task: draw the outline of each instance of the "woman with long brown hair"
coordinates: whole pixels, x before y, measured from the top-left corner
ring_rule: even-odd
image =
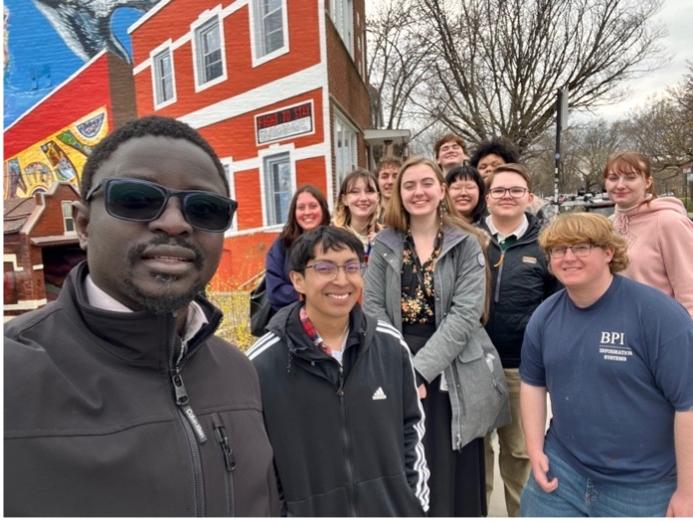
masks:
[[[266,258],[266,273],[265,278],[269,301],[274,312],[279,309],[300,299],[289,278],[288,261],[288,252],[293,243],[303,232],[314,229],[321,225],[328,225],[330,221],[330,216],[327,202],[320,190],[311,185],[304,185],[297,190],[291,201],[286,223],[281,232],[268,251]]]
[[[430,516],[481,516],[486,514],[483,435],[509,420],[507,393],[498,355],[482,325],[487,286],[485,260],[477,231],[457,214],[446,191],[441,170],[433,161],[415,156],[402,166],[384,217],[386,228],[376,237],[367,271],[365,289],[365,310],[381,319],[381,328],[395,329],[401,333],[412,354],[426,417],[425,451],[431,473],[429,485],[431,491]]]

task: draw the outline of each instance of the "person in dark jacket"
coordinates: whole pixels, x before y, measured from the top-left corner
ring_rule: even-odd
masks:
[[[349,231],[329,225],[304,234],[295,242],[290,254],[291,278],[296,289],[305,300],[284,308],[270,321],[269,332],[250,349],[249,356],[259,373],[267,428],[273,448],[285,514],[292,516],[422,516],[428,507],[428,470],[422,442],[424,431],[423,409],[418,399],[412,362],[401,335],[390,324],[364,315],[358,303],[363,285],[364,252],[361,241]]]
[[[529,475],[530,467],[520,422],[519,400],[520,384],[518,371],[524,331],[531,315],[542,301],[558,289],[558,283],[549,271],[545,255],[538,243],[540,228],[538,219],[526,211],[533,199],[529,174],[525,167],[519,164],[506,164],[496,168],[487,178],[488,189],[486,199],[489,215],[482,222],[482,227],[489,233],[490,241],[487,250],[491,272],[491,295],[489,317],[485,327],[500,356],[508,386],[512,417],[512,423],[497,429],[500,450],[499,455],[499,467],[504,484],[506,506],[509,516],[519,516],[519,502],[522,489]],[[493,491],[494,455],[489,434],[485,439],[486,453],[486,490],[488,499]]]
[[[80,246],[87,251],[87,261],[73,268],[56,301],[5,324],[4,372],[4,507],[6,516],[271,516],[280,513],[271,450],[263,423],[259,384],[254,368],[239,351],[214,335],[222,316],[201,294],[217,267],[223,247],[223,232],[231,225],[236,203],[228,198],[229,190],[222,166],[208,143],[192,128],[176,120],[152,116],[126,123],[97,145],[84,166],[80,199],[73,211]]]
[[[298,189],[291,200],[286,223],[281,232],[268,251],[266,258],[266,271],[265,276],[268,299],[274,312],[300,299],[289,278],[288,253],[294,241],[304,232],[330,223],[330,215],[328,205],[322,193],[315,187],[311,185],[304,185]]]

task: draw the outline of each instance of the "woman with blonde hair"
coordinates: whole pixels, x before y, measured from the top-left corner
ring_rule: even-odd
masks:
[[[367,262],[375,235],[380,229],[378,218],[380,197],[377,180],[373,174],[364,169],[356,169],[343,178],[337,198],[333,221],[334,225],[348,230],[356,235],[364,245],[364,250]]]
[[[441,170],[435,162],[421,157],[413,157],[402,166],[384,217],[386,228],[375,239],[366,276],[365,291],[365,310],[381,320],[380,327],[401,333],[412,354],[426,417],[425,453],[431,473],[429,485],[431,491],[430,516],[480,516],[486,514],[483,437],[488,431],[509,421],[507,393],[498,355],[483,327],[481,320],[486,300],[486,276],[485,259],[477,231],[457,214],[446,191]]]
[[[657,288],[678,301],[688,310],[689,315],[693,316],[693,262],[690,257],[693,252],[693,225],[681,201],[673,197],[656,197],[649,159],[643,154],[633,151],[620,151],[609,157],[603,172],[606,190],[615,205],[615,212],[612,218],[616,230],[623,235],[628,244],[629,265],[622,274],[636,281]]]

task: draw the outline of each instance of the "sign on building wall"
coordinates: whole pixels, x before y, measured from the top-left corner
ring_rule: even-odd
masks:
[[[87,157],[91,152],[92,147],[108,134],[108,127],[106,109],[102,108],[87,115],[79,120],[29,147],[13,157],[5,159],[6,182],[4,186],[4,199],[31,195],[38,191],[45,191],[56,181],[68,181],[77,185],[80,179],[80,174]]]
[[[256,136],[256,140],[258,144],[262,144],[300,135],[312,133],[314,131],[313,108],[312,100],[311,101],[255,116]]]

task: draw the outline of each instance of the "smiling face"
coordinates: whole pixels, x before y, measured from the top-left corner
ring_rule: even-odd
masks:
[[[519,220],[529,205],[533,200],[533,196],[529,191],[526,180],[519,174],[511,171],[505,171],[503,172],[498,172],[494,175],[486,197],[486,201],[488,210],[494,220],[501,220],[510,221]],[[525,189],[524,195],[517,197],[513,197],[508,190],[514,187],[520,187]],[[502,197],[498,199],[493,197],[493,190],[506,189]]]
[[[652,184],[652,178],[647,176],[641,171],[625,163],[616,168],[611,168],[605,178],[605,188],[610,198],[619,209],[626,209],[634,207],[645,201],[648,190]]]
[[[400,185],[400,190],[402,205],[409,215],[410,219],[425,218],[437,213],[438,206],[445,195],[445,186],[439,180],[435,172],[428,166],[424,164],[417,164],[408,168],[401,174]]]
[[[468,158],[462,146],[455,141],[448,141],[441,146],[438,152],[437,159],[438,164],[444,169],[448,169],[454,166],[462,164],[464,160]]]
[[[347,189],[346,194],[342,196],[342,202],[349,210],[352,220],[355,218],[362,221],[368,221],[375,212],[376,212],[379,200],[379,195],[375,186],[371,184],[363,177],[356,177]]]
[[[146,309],[156,313],[170,312],[184,308],[212,277],[218,265],[223,245],[223,233],[206,232],[193,228],[182,215],[179,197],[171,197],[160,217],[148,222],[127,221],[110,216],[106,211],[103,190],[99,190],[86,206],[82,203],[75,204],[75,217],[80,244],[86,250],[90,275],[96,285],[112,297],[133,310]],[[150,181],[173,190],[201,190],[227,196],[224,184],[211,157],[198,146],[186,140],[164,137],[147,136],[131,139],[121,144],[96,172],[93,181],[93,187],[105,178],[131,178]]]
[[[470,219],[476,206],[479,201],[479,188],[476,183],[471,179],[465,179],[459,178],[451,183],[448,188],[448,192],[453,202],[454,206],[463,217]]]
[[[492,153],[485,156],[480,159],[477,168],[481,177],[485,180],[492,171],[497,167],[507,162],[500,156]]]
[[[378,176],[377,178],[380,191],[382,197],[386,202],[392,196],[393,188],[399,170],[397,166],[393,165],[386,165],[378,172]]]
[[[315,228],[321,224],[323,216],[322,215],[322,210],[319,203],[315,197],[308,192],[303,192],[298,195],[296,202],[296,209],[295,216],[298,224],[304,232]]]
[[[614,251],[611,247],[602,247],[592,246],[584,257],[576,255],[571,249],[567,249],[563,257],[557,257],[549,254],[549,258],[551,271],[555,276],[566,288],[569,293],[587,293],[592,288],[598,288],[611,278],[609,263],[613,257]],[[554,249],[560,249],[567,245],[557,245]]]
[[[322,275],[312,268],[306,268],[303,273],[292,271],[290,277],[297,292],[304,295],[306,306],[306,311],[313,321],[332,320],[343,320],[350,312],[360,298],[363,287],[363,278],[360,272],[353,274],[347,274],[343,268],[338,269],[335,277]],[[356,252],[345,246],[340,250],[332,250],[324,251],[319,243],[315,248],[315,256],[307,263],[307,267],[317,262],[329,262],[342,266],[348,263],[360,263],[359,257]]]

